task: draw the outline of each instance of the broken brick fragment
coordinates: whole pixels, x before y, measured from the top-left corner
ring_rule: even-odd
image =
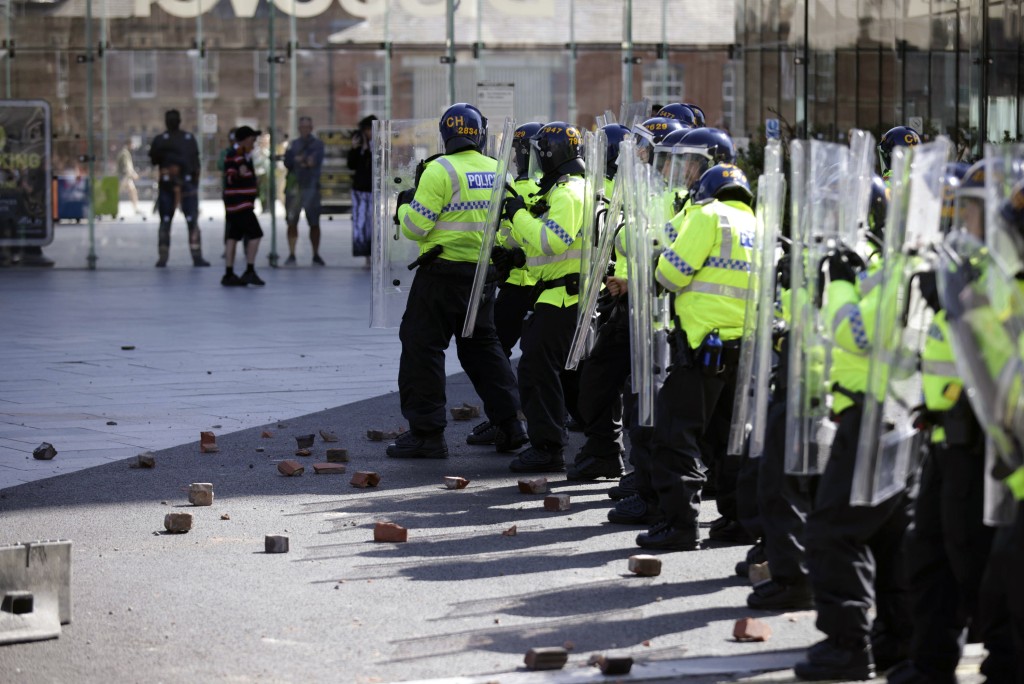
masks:
[[[283,475],[291,477],[292,476],[300,476],[304,471],[304,467],[298,462],[291,459],[278,462],[278,471]]]
[[[391,522],[379,522],[375,524],[374,533],[374,542],[390,542],[399,543],[407,541],[408,532],[406,528]]]
[[[345,465],[337,463],[331,463],[314,463],[313,467],[315,474],[343,474],[347,471]]]
[[[326,460],[331,463],[347,463],[349,460],[348,451],[344,448],[328,448],[325,454]]]
[[[502,532],[502,536],[517,536],[517,525],[513,525],[507,529]]]
[[[733,631],[733,637],[739,641],[755,641],[760,642],[767,641],[771,636],[771,630],[768,624],[755,618],[743,618],[736,621]]]
[[[315,439],[315,434],[307,434],[305,435],[299,435],[295,437],[298,449],[307,449],[312,447],[314,443]]]
[[[173,533],[187,533],[192,527],[193,521],[193,517],[191,513],[167,513],[164,518],[164,526],[167,531]]]
[[[445,487],[449,489],[463,489],[467,487],[470,482],[468,479],[462,477],[452,476],[445,476],[444,481]]]
[[[381,478],[376,472],[358,471],[353,476],[350,482],[351,485],[360,488],[374,487],[378,485]]]
[[[263,430],[260,437],[266,439],[273,438],[273,434],[272,432],[268,430]]]
[[[767,562],[750,564],[748,570],[748,577],[752,585],[758,585],[771,579],[771,574],[769,566]]]
[[[367,438],[371,441],[375,441],[379,442],[384,440],[384,432],[380,430],[367,430]]]
[[[538,648],[531,648],[526,654],[524,660],[527,669],[532,670],[553,670],[562,669],[568,660],[568,653],[565,648],[559,647],[542,647]]]
[[[330,431],[321,429],[319,433],[323,441],[329,443],[338,442],[339,440],[338,436],[334,433]]]
[[[307,448],[301,448],[296,450],[295,455],[302,457],[308,457],[312,455],[312,451]]]
[[[570,496],[566,494],[556,494],[545,497],[544,502],[544,509],[548,511],[552,511],[556,512],[569,510],[570,506]]]
[[[289,537],[282,535],[265,535],[265,553],[287,553],[289,550]]]
[[[467,406],[461,406],[459,407],[451,407],[450,412],[453,419],[457,421],[467,421],[473,418],[473,413]]]
[[[662,567],[662,561],[656,556],[645,554],[640,554],[629,557],[628,566],[629,571],[640,576],[651,577],[660,575]]]
[[[33,450],[33,458],[37,460],[52,460],[58,453],[52,444],[43,441],[37,448]]]
[[[537,478],[539,479],[525,480],[518,480],[518,486],[520,493],[529,494],[542,494],[548,492],[548,486],[546,478]]]
[[[213,483],[192,483],[189,487],[189,503],[195,506],[212,506],[214,498]]]
[[[629,656],[602,656],[597,659],[597,664],[603,675],[622,675],[630,673],[633,663],[633,658]]]
[[[202,431],[200,434],[200,453],[215,453],[219,451],[219,449],[216,443],[216,437],[214,433],[209,431]]]
[[[154,454],[151,452],[145,452],[138,455],[137,456],[135,461],[129,461],[129,468],[138,469],[150,469],[155,467],[156,463]]]

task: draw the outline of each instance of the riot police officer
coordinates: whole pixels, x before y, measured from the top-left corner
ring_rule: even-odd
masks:
[[[538,201],[531,212],[522,196],[513,196],[505,199],[504,216],[512,225],[510,235],[520,247],[511,249],[500,248],[494,252],[495,263],[501,271],[509,263],[516,266],[526,265],[531,276],[537,279],[533,308],[524,321],[521,341],[522,355],[518,368],[519,385],[531,446],[517,455],[510,465],[512,472],[556,472],[564,470],[564,453],[567,437],[564,421],[566,401],[562,376],[576,326],[585,186],[584,178],[585,166],[581,155],[582,137],[579,128],[564,122],[556,121],[544,125],[531,139],[531,176],[538,175]]]
[[[891,163],[892,150],[896,147],[908,147],[921,144],[920,134],[914,129],[908,126],[897,126],[890,129],[882,136],[877,147],[883,179],[887,182],[892,174]]]
[[[165,115],[166,131],[153,139],[149,152],[150,161],[159,171],[159,183],[158,210],[161,218],[158,233],[158,247],[159,257],[155,267],[165,267],[169,256],[171,223],[176,210],[181,210],[187,223],[190,250],[194,267],[205,267],[210,265],[202,256],[201,234],[198,225],[198,194],[201,166],[198,144],[192,134],[180,129],[181,117],[177,110],[168,110]]]
[[[438,123],[446,153],[426,163],[416,188],[400,192],[397,219],[406,238],[419,242],[421,255],[441,253],[417,268],[399,333],[402,344],[398,381],[402,411],[411,428],[386,449],[389,456],[397,458],[445,458],[449,454],[443,434],[446,425],[444,352],[455,334],[458,356],[478,395],[482,398],[487,418],[500,428],[495,447],[499,450],[513,450],[526,442],[525,429],[518,417],[519,401],[515,378],[498,340],[493,321],[493,288],[481,305],[473,337],[458,336],[468,306],[476,264],[479,258],[497,162],[480,151],[486,140],[486,119],[476,107],[462,103],[450,106]]]

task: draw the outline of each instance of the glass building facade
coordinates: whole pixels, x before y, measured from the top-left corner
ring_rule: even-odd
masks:
[[[767,118],[778,118],[784,129],[795,135],[842,141],[850,127],[866,129],[878,135],[894,125],[912,125],[926,135],[945,134],[953,139],[963,160],[978,157],[985,141],[1021,140],[1024,114],[1021,109],[1022,81],[1022,2],[1018,0],[737,0],[737,40],[744,66],[743,90],[738,99],[744,104],[743,127],[749,134],[759,129]]]

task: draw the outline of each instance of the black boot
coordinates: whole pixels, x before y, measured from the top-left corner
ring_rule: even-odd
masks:
[[[622,477],[624,472],[622,454],[618,452],[611,455],[602,457],[591,454],[578,454],[574,463],[568,468],[567,475],[568,480],[588,481],[603,478],[617,479]]]
[[[489,421],[484,421],[474,427],[466,439],[467,444],[472,445],[494,445],[496,439],[498,427]]]
[[[813,592],[808,581],[801,582],[796,584],[785,584],[771,580],[755,585],[752,593],[747,598],[747,604],[750,608],[760,610],[808,610],[814,608]]]
[[[516,458],[511,462],[509,468],[512,472],[523,473],[534,473],[561,472],[565,470],[563,457],[561,452],[547,452],[532,446],[518,454]]]
[[[517,418],[513,418],[503,422],[501,426],[498,428],[494,438],[495,450],[500,453],[509,453],[514,451],[529,442],[529,439],[525,423]]]
[[[642,548],[660,550],[693,551],[701,548],[698,530],[694,527],[693,529],[683,529],[674,527],[665,521],[654,526],[646,532],[638,535],[635,543]]]
[[[806,659],[794,665],[794,672],[798,678],[810,681],[837,680],[869,680],[875,676],[875,667],[870,645],[867,641],[856,644],[846,643],[829,638],[810,647],[806,654]]]
[[[388,446],[386,452],[389,457],[396,458],[404,458],[443,459],[448,457],[448,449],[442,433],[431,435],[423,435],[408,431],[400,435],[395,442]]]
[[[616,524],[633,525],[653,525],[658,523],[663,519],[663,515],[659,512],[654,504],[646,501],[638,494],[634,494],[621,500],[608,512],[607,516],[609,521]]]

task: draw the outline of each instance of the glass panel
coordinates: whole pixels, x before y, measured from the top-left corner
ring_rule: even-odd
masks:
[[[952,52],[946,53],[933,53],[931,57],[930,86],[929,91],[930,97],[931,127],[936,133],[950,135],[955,133],[957,118],[956,103],[958,95],[958,85],[956,75],[956,54]]]

